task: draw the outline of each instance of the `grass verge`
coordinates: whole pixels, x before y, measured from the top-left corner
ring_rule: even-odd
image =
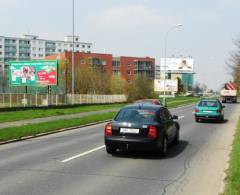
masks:
[[[13,127],[0,129],[0,142],[2,142],[14,139],[19,139],[23,137],[29,136],[33,136],[38,134],[43,133],[51,132],[62,129],[67,128],[83,125],[95,122],[103,121],[105,120],[112,119],[116,113],[117,112],[106,112],[108,113],[95,114],[75,119],[55,120],[55,121],[39,123],[37,124],[31,124],[18,127]],[[194,98],[183,98],[179,99],[172,99],[168,101],[168,104],[170,108],[178,106],[195,102],[199,100],[200,99]],[[113,105],[109,105],[87,106],[83,107],[82,106],[81,111],[86,110],[91,111],[88,109],[93,108],[97,109],[112,108],[119,108],[123,106],[125,104],[115,104]],[[73,113],[69,109],[63,110],[62,110],[65,114],[69,112]],[[19,111],[21,112],[28,113],[29,115],[29,111]],[[38,111],[31,111],[30,113],[35,114],[33,113]],[[76,111],[77,110],[81,109],[76,107]],[[43,111],[48,112],[48,109]],[[75,109],[75,108],[71,108],[71,109]],[[37,114],[34,115],[37,116]],[[56,110],[58,109],[53,109]]]
[[[167,98],[167,102],[168,108],[172,108],[185,105],[198,102],[201,99],[198,97],[191,97],[181,96],[177,96],[179,97],[171,98]],[[163,102],[161,98],[160,100],[162,102]]]
[[[104,105],[81,105],[76,107],[70,108],[55,108],[45,109],[41,109],[35,108],[37,109],[19,111],[3,112],[0,115],[0,123],[5,122],[16,121],[28,119],[40,118],[54,116],[62,115],[79,113],[84,112],[95,111],[109,109],[120,108],[126,104],[106,104]]]
[[[192,103],[195,103],[199,101],[201,99],[198,97],[184,97],[186,98],[171,100],[170,98],[168,102],[168,107],[171,108],[172,108],[185,105]]]
[[[230,157],[229,168],[227,172],[227,177],[225,182],[226,182],[224,195],[239,195],[240,193],[240,117],[239,119],[235,136]]]
[[[62,129],[81,125],[85,125],[90,123],[102,121],[110,119],[112,119],[116,113],[117,112],[109,112],[107,113],[97,114],[83,117],[76,119],[57,120],[55,121],[41,123],[37,124],[33,124],[17,127],[5,128],[0,130],[0,142],[3,142],[8,140],[19,139],[23,137],[37,135],[37,134],[50,132]]]

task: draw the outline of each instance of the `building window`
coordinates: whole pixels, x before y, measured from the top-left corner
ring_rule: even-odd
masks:
[[[0,55],[2,55],[2,52],[0,52]]]
[[[82,45],[82,48],[85,48],[85,45]]]
[[[80,64],[85,64],[85,59],[80,59]]]
[[[91,48],[90,44],[89,46],[88,44],[88,48]]]
[[[77,44],[76,47],[79,48],[79,44]]]
[[[102,60],[101,64],[102,62],[102,65],[106,65],[107,64],[106,60]]]

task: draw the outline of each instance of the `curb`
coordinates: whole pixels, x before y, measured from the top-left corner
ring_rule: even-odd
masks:
[[[14,139],[6,141],[0,142],[0,145],[3,145],[11,143],[18,142],[30,139],[44,136],[53,134],[67,131],[74,130],[78,128],[81,128],[90,126],[99,124],[107,122],[109,122],[112,120],[110,119],[108,120],[107,120],[96,122],[91,123],[83,125],[72,127],[61,129],[49,132],[36,134],[34,135],[23,137],[18,139]],[[188,104],[173,108],[168,109],[171,110],[173,109],[185,107],[189,105],[190,106],[195,104],[193,102],[192,104]]]
[[[110,119],[108,120],[101,121],[85,124],[86,125],[82,125],[66,128],[57,130],[49,132],[44,133],[40,133],[35,135],[28,136],[17,139],[14,139],[6,141],[0,142],[0,145],[3,145],[11,143],[18,142],[34,138],[41,137],[48,135],[54,134],[67,131],[74,130],[80,128],[91,126],[103,123],[109,122],[112,120]]]

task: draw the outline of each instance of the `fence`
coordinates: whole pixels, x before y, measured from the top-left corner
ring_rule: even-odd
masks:
[[[124,95],[100,95],[76,94],[72,96],[71,94],[61,95],[36,94],[0,94],[0,107],[4,108],[5,107],[29,107],[36,106],[34,107],[49,106],[59,106],[63,105],[80,104],[88,104],[107,103],[117,103],[126,102],[126,96]]]

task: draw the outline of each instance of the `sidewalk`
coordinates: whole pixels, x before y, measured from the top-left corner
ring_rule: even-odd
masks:
[[[71,119],[78,118],[95,114],[99,114],[104,113],[117,111],[120,109],[116,109],[116,108],[114,109],[110,109],[95,111],[85,112],[74,114],[70,114],[58,116],[54,116],[42,118],[29,119],[17,121],[0,123],[0,129],[11,127],[15,127],[24,125],[40,123],[52,121],[63,119]]]

